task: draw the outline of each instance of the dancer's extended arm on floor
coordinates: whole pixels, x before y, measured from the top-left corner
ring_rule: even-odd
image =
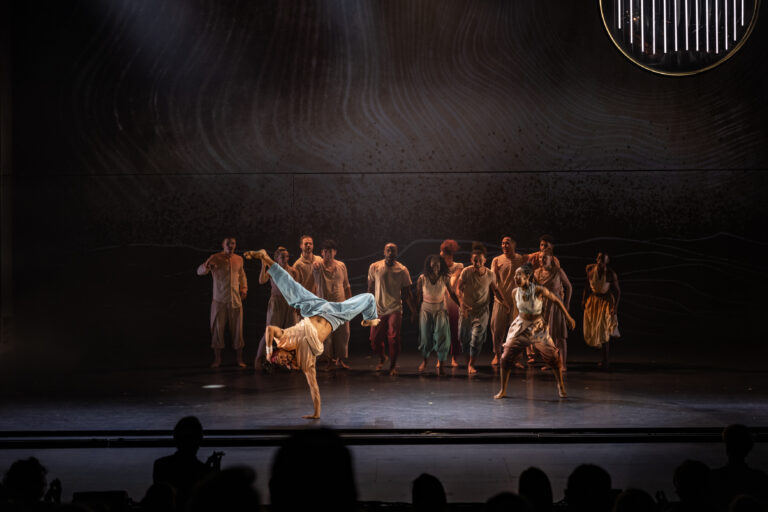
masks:
[[[552,293],[546,288],[542,286],[537,285],[536,289],[536,293],[541,295],[545,298],[555,303],[560,309],[566,318],[567,324],[570,329],[575,329],[575,321],[570,315],[568,311],[565,307],[562,301],[556,295]]]
[[[319,391],[319,387],[317,383],[315,367],[314,366],[310,369],[304,371],[310,389],[310,393],[313,401],[314,411],[312,415],[306,415],[302,418],[309,419],[319,419],[321,411],[321,399]]]

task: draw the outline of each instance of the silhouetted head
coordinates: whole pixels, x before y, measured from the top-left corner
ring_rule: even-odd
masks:
[[[673,482],[676,492],[679,497],[681,502],[692,503],[702,503],[707,502],[707,497],[710,496],[710,468],[702,462],[694,460],[686,460],[674,470]]]
[[[225,469],[219,472],[213,473],[197,485],[186,510],[193,512],[205,512],[214,510],[232,512],[252,512],[259,509],[260,501],[258,493],[254,487],[256,475],[250,467],[240,466]]]
[[[620,493],[617,497],[613,508],[613,512],[655,512],[658,508],[656,503],[652,497],[645,491],[638,489],[629,488]]]
[[[173,436],[175,444],[180,452],[196,454],[199,448],[203,438],[203,428],[198,418],[193,416],[189,416],[181,419],[176,425],[173,431]]]
[[[486,503],[485,510],[488,512],[535,512],[530,502],[523,497],[510,492],[504,492],[491,497]]]
[[[550,481],[547,476],[541,469],[534,467],[530,467],[520,474],[518,485],[518,493],[532,503],[536,512],[544,512],[552,509],[553,497]]]
[[[447,502],[444,489],[440,481],[433,475],[423,473],[412,482],[412,500],[413,510],[428,512],[437,512],[445,509]]]
[[[611,478],[607,471],[597,465],[589,464],[584,464],[577,467],[568,478],[565,496],[569,506],[569,510],[599,512],[610,510],[611,506]]]
[[[171,485],[165,482],[159,482],[150,486],[141,502],[142,510],[148,512],[156,512],[176,510],[176,498],[177,494],[175,488]]]
[[[323,428],[298,431],[291,435],[278,450],[273,460],[269,485],[272,510],[277,511],[318,510],[353,511],[356,507],[357,495],[350,453],[338,435],[330,429]]]
[[[732,461],[743,461],[752,449],[754,443],[752,435],[746,426],[739,424],[733,424],[728,426],[723,430],[722,437],[725,443],[727,456]]]
[[[729,505],[728,512],[765,512],[765,508],[755,497],[748,495],[739,495],[734,498]]]
[[[4,476],[3,483],[7,497],[13,502],[19,504],[29,504],[39,502],[42,498],[47,487],[47,469],[34,457],[15,461],[10,467]]]

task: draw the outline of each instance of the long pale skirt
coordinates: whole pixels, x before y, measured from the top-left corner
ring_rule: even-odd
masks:
[[[611,314],[611,310],[613,303],[613,297],[608,294],[593,294],[588,298],[585,306],[583,328],[584,338],[587,345],[598,348],[609,341],[611,337],[619,337],[617,316]]]

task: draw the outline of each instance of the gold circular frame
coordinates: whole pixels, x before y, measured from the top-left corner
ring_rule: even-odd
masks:
[[[603,0],[599,0],[599,8],[604,27],[614,45],[631,62],[644,69],[654,73],[666,76],[689,76],[701,73],[717,67],[732,57],[743,45],[747,40],[751,34],[757,21],[760,4],[760,0],[755,0],[753,16],[748,28],[742,39],[738,43],[725,57],[720,60],[701,69],[683,72],[671,72],[656,69],[640,62],[626,52],[615,39],[608,26],[603,8]]]

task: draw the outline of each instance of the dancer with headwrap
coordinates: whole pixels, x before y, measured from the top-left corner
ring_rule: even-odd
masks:
[[[560,299],[546,288],[535,284],[533,280],[533,270],[530,264],[526,264],[515,270],[514,279],[516,286],[508,300],[514,300],[519,313],[510,326],[501,359],[501,388],[494,398],[499,399],[505,397],[510,376],[516,358],[520,356],[528,346],[532,346],[534,350],[552,370],[556,380],[559,395],[562,399],[567,396],[565,385],[562,375],[562,361],[558,350],[549,334],[547,327],[542,317],[543,299],[551,301],[558,307],[565,317],[569,329],[574,329],[575,321],[570,315]],[[505,287],[499,287],[503,294]]]
[[[267,341],[267,356],[273,363],[288,366],[293,363],[299,367],[307,379],[314,407],[313,414],[302,416],[307,419],[319,419],[321,410],[321,400],[316,377],[316,359],[323,351],[323,342],[333,331],[359,314],[363,316],[362,326],[373,326],[379,323],[374,295],[367,293],[354,296],[342,302],[329,302],[318,297],[304,288],[292,278],[290,274],[272,260],[263,249],[258,251],[248,251],[243,255],[248,259],[260,259],[267,268],[267,272],[290,306],[299,310],[302,320],[292,327],[285,329],[272,325],[267,326],[265,334]],[[272,341],[276,342],[277,350],[273,352]]]

